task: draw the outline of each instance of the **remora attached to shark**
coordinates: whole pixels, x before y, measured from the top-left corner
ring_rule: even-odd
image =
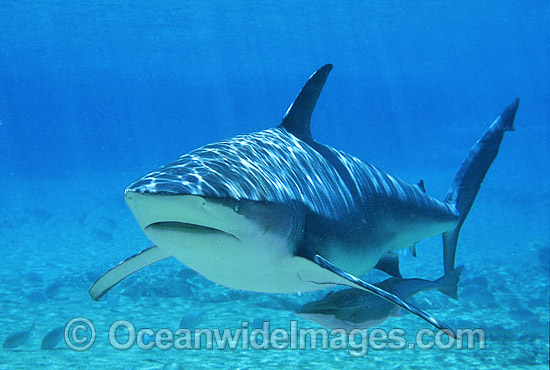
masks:
[[[329,329],[334,329],[338,328],[350,331],[354,329],[365,329],[380,324],[397,311],[398,307],[390,302],[359,289],[351,288],[329,293],[322,299],[304,304],[296,311],[297,315],[321,325]],[[407,299],[422,291],[436,289],[454,299],[458,299],[457,286],[464,266],[460,266],[442,277],[434,281],[419,279],[405,279],[397,277],[392,277],[374,285],[403,299]]]
[[[426,237],[444,233],[444,259],[446,272],[453,270],[458,234],[488,169],[496,157],[504,132],[512,130],[518,99],[503,112],[475,145],[459,170],[445,200],[440,201],[427,195],[421,186],[408,184],[348,154],[314,141],[310,131],[310,120],[321,91],[332,68],[330,64],[324,66],[312,75],[286,113],[280,125],[274,128],[213,143],[197,149],[146,175],[125,188],[125,199],[142,230],[155,245],[121,262],[96,281],[89,291],[92,298],[97,300],[122,279],[143,267],[172,256],[209,279],[225,286],[252,291],[284,293],[322,289],[337,284],[365,290],[384,298],[421,317],[437,327],[452,332],[448,326],[422,310],[406,303],[398,297],[358,278],[376,266],[388,266],[389,252],[413,245]]]

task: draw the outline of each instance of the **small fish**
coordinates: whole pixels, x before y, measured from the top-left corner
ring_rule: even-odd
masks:
[[[108,229],[112,230],[118,228],[118,224],[111,218],[109,217],[103,217],[103,222]]]
[[[477,307],[496,307],[498,304],[497,300],[493,294],[488,288],[474,284],[467,286],[461,290],[461,296],[466,299]]]
[[[33,208],[28,210],[29,214],[39,221],[47,221],[51,219],[52,217],[51,213],[45,209],[39,207],[35,207]]]
[[[0,220],[0,228],[11,229],[13,228],[13,223],[11,221],[7,220]]]
[[[191,279],[197,276],[197,273],[193,270],[189,268],[182,268],[177,274],[178,277],[184,280]]]
[[[479,287],[486,288],[489,286],[489,281],[485,278],[481,276],[477,276],[473,278],[468,282],[469,284],[478,285]]]
[[[144,360],[150,362],[154,363],[163,364],[162,370],[180,370],[184,368],[176,362],[172,362],[166,363],[161,362],[154,359],[146,359]]]
[[[178,284],[175,290],[177,291],[175,293],[178,295],[176,296],[183,297],[188,297],[193,294],[192,285],[186,282],[181,282],[183,283]]]
[[[192,311],[187,313],[182,317],[182,318],[179,325],[179,328],[193,329],[198,325],[199,325],[203,318],[205,314],[201,311]]]
[[[88,216],[88,214],[87,212],[83,212],[78,216],[77,220],[79,224],[84,224]]]
[[[162,370],[179,370],[183,368],[177,363],[175,362],[169,362],[171,363],[167,363],[163,366]]]
[[[112,294],[114,295],[109,295],[105,301],[106,305],[112,310],[116,308],[119,304],[121,295],[116,295]]]
[[[143,288],[139,286],[136,286],[132,287],[128,287],[124,289],[124,293],[123,294],[130,298],[133,302],[138,302],[140,298],[143,294]]]
[[[43,291],[39,290],[34,290],[28,294],[24,294],[30,303],[43,303],[47,301],[47,296]]]
[[[109,242],[113,240],[114,239],[112,234],[106,231],[99,229],[95,229],[91,231],[97,239],[103,242]]]
[[[46,297],[52,299],[50,298],[54,298],[58,293],[62,285],[60,281],[55,281],[46,287],[45,292]]]
[[[538,252],[538,260],[540,264],[540,267],[547,272],[549,272],[550,270],[550,250],[547,245],[546,247],[541,248]]]
[[[28,282],[34,284],[42,284],[43,282],[43,280],[42,275],[36,272],[29,272],[22,275],[22,278]]]
[[[357,289],[346,289],[335,292],[330,292],[323,299],[305,304],[296,311],[297,315],[330,329],[339,328],[349,330],[358,328],[365,329],[382,323],[389,317],[396,313],[397,307],[390,302],[364,291]],[[459,266],[446,275],[434,281],[419,279],[404,279],[392,277],[374,285],[398,296],[403,299],[407,299],[422,291],[436,289],[452,298],[457,300],[457,286],[464,266]]]
[[[35,324],[33,323],[30,329],[16,332],[8,336],[5,340],[3,344],[3,348],[8,349],[13,349],[18,347],[26,343],[28,340],[32,331],[35,327]]]
[[[509,313],[509,315],[516,321],[528,321],[533,318],[536,318],[536,315],[530,310],[526,308],[520,307],[519,307],[512,309]]]
[[[54,349],[61,340],[63,338],[64,334],[65,327],[63,325],[52,330],[45,335],[42,341],[41,345],[41,349],[44,350],[50,350]]]

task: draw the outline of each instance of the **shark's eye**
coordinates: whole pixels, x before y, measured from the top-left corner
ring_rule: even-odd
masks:
[[[241,199],[237,199],[234,207],[234,211],[237,213],[240,211],[241,207]]]

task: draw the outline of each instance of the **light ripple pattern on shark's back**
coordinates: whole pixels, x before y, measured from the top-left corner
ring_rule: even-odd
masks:
[[[146,175],[129,186],[125,191],[166,194],[189,194],[279,203],[300,202],[318,214],[331,219],[339,218],[357,210],[352,194],[336,170],[316,151],[307,144],[282,128],[273,128],[259,132],[238,136],[201,147],[184,155],[174,162],[164,166]]]
[[[330,219],[338,219],[357,212],[361,213],[378,202],[396,201],[439,209],[452,214],[456,212],[451,205],[428,196],[418,188],[408,184],[347,153],[323,145],[343,166],[345,174],[339,173],[337,168],[318,151],[283,128],[278,127],[259,132],[239,136],[203,146],[184,155],[174,162],[151,172],[129,186],[126,190],[144,193],[173,194],[186,194],[279,203],[299,202],[317,214]]]
[[[451,204],[426,195],[420,187],[411,185],[398,178],[384,172],[374,166],[344,152],[328,147],[338,158],[349,172],[357,190],[359,198],[358,202],[365,204],[373,201],[373,197],[378,197],[379,199],[396,200],[402,203],[408,203],[415,204],[419,206],[434,209],[439,209],[454,215],[456,211],[455,207]]]

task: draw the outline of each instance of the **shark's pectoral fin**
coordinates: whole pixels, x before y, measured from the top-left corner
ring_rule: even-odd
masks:
[[[152,264],[172,256],[161,249],[154,245],[128,258],[109,270],[97,280],[95,282],[89,289],[89,293],[92,299],[98,300],[113,287],[128,276],[141,269]]]
[[[375,269],[385,272],[390,275],[395,277],[402,278],[399,267],[399,259],[397,254],[393,252],[389,252],[381,258],[375,267]]]
[[[430,323],[450,336],[456,338],[454,331],[445,323],[437,319],[428,313],[404,301],[395,295],[365,281],[345,271],[334,265],[321,256],[316,253],[304,256],[302,253],[301,257],[308,259],[322,268],[336,274],[339,278],[333,280],[327,283],[339,284],[348,286],[366,291],[386,300],[408,311]]]

